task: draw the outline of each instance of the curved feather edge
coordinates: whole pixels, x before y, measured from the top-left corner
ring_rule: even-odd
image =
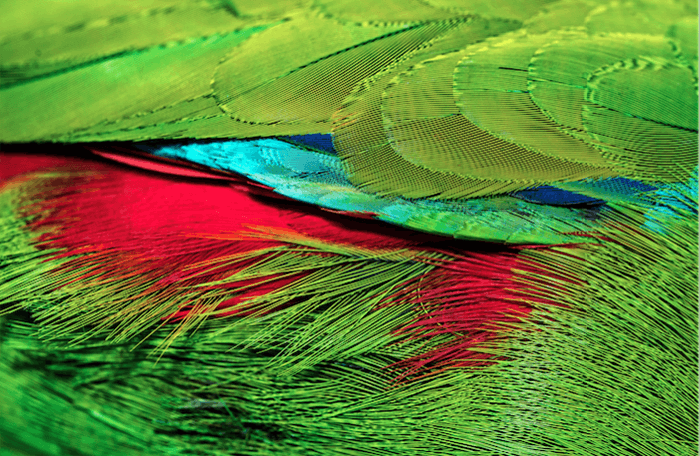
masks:
[[[362,330],[372,329],[389,314],[398,330],[376,343],[360,344],[346,328],[358,324],[357,300],[338,301],[339,307],[299,307],[302,325],[289,324],[290,309],[275,315],[246,315],[234,326],[231,318],[211,318],[173,340],[171,328],[163,326],[138,346],[103,332],[83,338],[88,322],[53,333],[53,340],[41,339],[67,301],[77,310],[107,302],[143,305],[151,298],[172,299],[166,295],[135,296],[142,288],[127,285],[124,273],[136,256],[122,258],[102,272],[123,278],[118,288],[96,280],[73,283],[83,291],[66,295],[55,283],[71,281],[67,273],[90,271],[65,267],[68,261],[106,252],[116,257],[141,245],[145,236],[161,233],[141,255],[167,255],[152,271],[161,275],[161,294],[188,279],[178,264],[174,270],[159,270],[181,254],[201,262],[201,244],[188,244],[173,227],[204,223],[218,224],[235,205],[224,197],[216,208],[202,202],[214,192],[229,197],[228,189],[207,183],[198,193],[192,185],[178,188],[170,179],[146,177],[117,165],[73,164],[73,175],[66,175],[68,162],[3,182],[0,196],[3,306],[19,300],[34,314],[0,322],[2,399],[0,428],[11,446],[51,438],[40,453],[98,454],[271,454],[302,455],[321,450],[330,455],[559,454],[575,455],[616,454],[693,455],[697,448],[697,187],[680,185],[637,203],[613,203],[595,244],[518,249],[515,265],[496,252],[478,256],[470,248],[441,265],[439,257],[420,264],[419,279],[405,296],[397,290],[374,302],[380,312],[364,322]],[[488,323],[485,329],[497,336],[463,352],[483,303],[509,301],[527,310],[527,318]],[[356,249],[356,238],[316,258],[323,264],[329,254],[362,261],[362,256],[411,268],[396,251],[387,259],[376,258],[376,249]],[[270,230],[258,233],[264,240],[296,244],[302,256],[309,256],[310,239]],[[165,184],[169,197],[138,206],[128,205]],[[52,215],[36,209],[47,203],[58,212],[36,231],[27,229],[33,218]],[[182,223],[157,226],[159,206],[169,207]],[[122,185],[97,185],[105,172],[133,178]],[[412,381],[394,384],[395,373],[386,367],[408,368]],[[127,211],[105,211],[105,204],[84,205],[93,198],[110,200]],[[94,242],[103,228],[112,233],[110,247]],[[155,368],[149,354],[168,344]],[[82,192],[60,192],[65,185],[82,187]],[[350,352],[332,350],[337,343],[355,349]],[[132,217],[136,208],[154,221]],[[478,361],[490,358],[499,362],[479,366]],[[404,298],[418,304],[412,313]],[[135,327],[123,324],[116,329],[127,332]],[[239,242],[230,234],[217,240]],[[42,243],[37,234],[54,234]],[[458,365],[443,369],[450,358]],[[295,348],[280,357],[279,349]],[[230,253],[215,247],[214,255]]]
[[[378,220],[421,231],[463,239],[518,244],[557,244],[582,241],[581,233],[593,233],[601,227],[601,217],[611,209],[605,204],[568,207],[540,204],[541,200],[529,201],[522,195],[506,195],[462,201],[444,201],[390,197],[365,192],[353,185],[347,178],[340,158],[330,153],[314,150],[274,138],[263,139],[167,144],[136,143],[135,147],[154,155],[204,165],[215,169],[239,173],[254,181],[270,187],[277,193],[293,199],[348,214],[366,214]],[[637,187],[626,183],[624,178],[605,181],[582,182],[579,186],[613,201],[632,201],[643,193],[668,187],[660,184],[656,187],[646,185]]]

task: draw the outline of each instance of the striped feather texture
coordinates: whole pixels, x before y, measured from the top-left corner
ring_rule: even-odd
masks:
[[[698,163],[697,4],[683,0],[495,0],[285,0],[10,1],[4,2],[0,25],[0,456],[161,455],[586,455],[697,455],[698,347],[697,175]]]

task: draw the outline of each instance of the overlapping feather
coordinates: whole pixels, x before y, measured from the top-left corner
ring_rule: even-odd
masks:
[[[570,243],[572,233],[594,230],[601,203],[631,200],[641,193],[673,183],[687,183],[697,166],[697,33],[690,18],[698,16],[696,5],[658,0],[629,3],[563,0],[556,2],[417,2],[415,6],[344,1],[250,5],[224,1],[134,3],[112,9],[102,6],[78,13],[78,5],[52,5],[57,26],[46,24],[47,12],[37,13],[21,34],[16,25],[7,28],[0,51],[3,57],[0,140],[80,142],[191,138],[238,138],[238,142],[187,144],[189,151],[157,146],[147,150],[247,174],[253,170],[226,158],[244,153],[267,172],[260,179],[273,179],[268,166],[289,166],[289,158],[271,158],[263,148],[316,163],[333,175],[333,182],[317,185],[278,183],[289,196],[340,211],[370,212],[383,220],[417,229],[464,238],[516,243]],[[329,135],[337,158],[319,157],[278,142],[279,136]],[[8,11],[16,15],[21,7],[14,4]],[[240,138],[269,138],[248,143]]]
[[[327,1],[160,0],[131,2],[5,2],[0,31],[0,143],[32,142],[48,154],[0,153],[0,442],[0,454],[79,454],[565,455],[692,455],[697,450],[697,4],[681,1],[463,1],[449,0]],[[91,143],[88,147],[62,148],[37,142]]]

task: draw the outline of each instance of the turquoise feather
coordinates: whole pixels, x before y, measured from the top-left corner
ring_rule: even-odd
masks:
[[[559,201],[552,197],[550,188],[536,188],[507,195],[458,201],[444,201],[421,198],[413,199],[380,195],[360,189],[348,179],[342,161],[330,147],[331,141],[315,135],[310,138],[294,137],[289,140],[269,138],[254,140],[193,142],[189,143],[158,145],[136,144],[137,148],[153,155],[203,165],[213,169],[241,174],[254,181],[270,187],[278,194],[300,201],[336,211],[358,214],[367,214],[378,220],[430,233],[450,236],[461,239],[524,244],[585,242],[590,239],[579,235],[593,233],[602,226],[600,220],[604,213],[610,211],[607,202],[638,202],[648,194],[666,194],[673,185],[660,183],[654,186],[622,178],[561,184]],[[571,189],[581,189],[599,198],[593,198],[572,192]],[[582,207],[567,207],[572,199]],[[694,185],[691,179],[685,186]]]

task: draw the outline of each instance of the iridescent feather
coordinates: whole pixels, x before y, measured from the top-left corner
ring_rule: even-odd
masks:
[[[11,1],[4,3],[0,23],[0,387],[0,456],[21,455],[599,455],[693,455],[698,443],[697,305],[698,41],[697,4],[681,0],[600,1],[596,0],[359,0]]]

